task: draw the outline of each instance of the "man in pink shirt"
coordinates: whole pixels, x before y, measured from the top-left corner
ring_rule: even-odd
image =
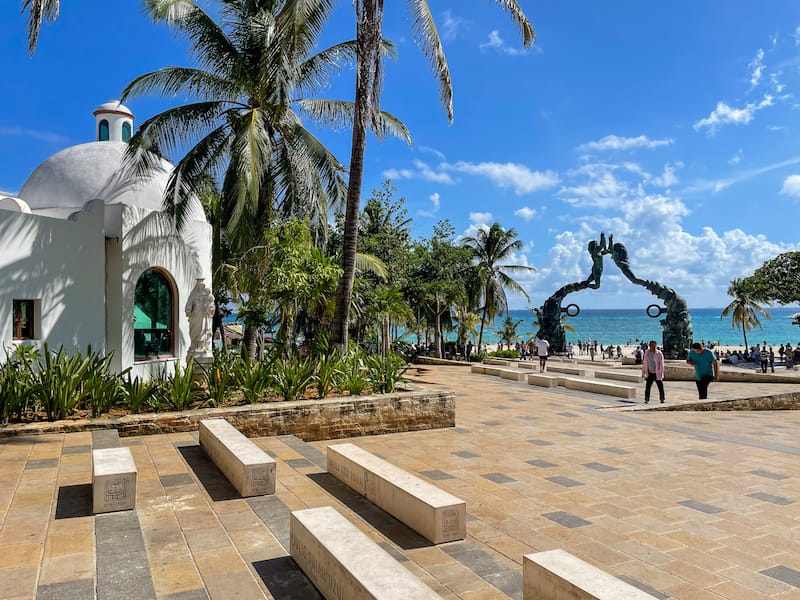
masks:
[[[662,353],[657,347],[657,341],[651,340],[647,349],[644,354],[642,365],[642,376],[646,378],[645,395],[645,404],[649,403],[651,388],[654,381],[658,387],[661,404],[665,402],[665,395],[663,383],[664,373],[664,358]]]

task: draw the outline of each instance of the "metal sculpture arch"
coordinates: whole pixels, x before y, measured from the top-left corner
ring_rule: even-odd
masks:
[[[574,303],[564,308],[561,304],[568,294],[586,289],[599,289],[605,256],[611,254],[612,260],[629,281],[645,288],[662,301],[665,305],[651,304],[646,309],[647,315],[655,319],[664,314],[665,318],[660,321],[662,328],[662,347],[665,356],[669,358],[685,358],[692,341],[691,321],[686,301],[672,289],[657,282],[638,278],[631,269],[627,250],[623,243],[614,243],[612,234],[606,243],[605,233],[601,233],[599,241],[589,241],[587,249],[592,258],[592,270],[585,280],[568,284],[560,288],[538,308],[533,309],[538,319],[540,326],[536,336],[546,338],[555,352],[564,352],[566,348],[566,336],[562,321],[564,313],[572,317],[572,306],[580,310]]]

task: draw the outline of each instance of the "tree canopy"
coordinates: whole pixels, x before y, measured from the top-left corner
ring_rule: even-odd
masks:
[[[744,284],[748,289],[752,297],[757,301],[769,303],[776,302],[782,305],[791,304],[800,302],[800,251],[783,253],[772,259],[767,261],[750,276],[744,279]]]

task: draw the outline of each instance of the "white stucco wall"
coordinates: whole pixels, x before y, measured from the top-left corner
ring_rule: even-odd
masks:
[[[56,219],[7,210],[0,210],[0,346],[6,347],[21,343],[38,345],[45,339],[52,349],[62,346],[69,351],[86,350],[87,344],[100,351],[105,351],[105,332],[104,237],[103,233],[104,207],[102,201],[89,203],[69,220]],[[12,313],[14,299],[39,300],[41,304],[40,342],[13,342]],[[0,353],[0,361],[5,355]]]

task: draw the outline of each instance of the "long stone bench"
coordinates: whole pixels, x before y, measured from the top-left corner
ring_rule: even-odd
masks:
[[[639,373],[627,371],[595,371],[595,378],[616,380],[637,383],[642,383],[643,379]]]
[[[654,600],[653,596],[560,549],[523,555],[523,600]]]
[[[496,366],[484,365],[482,371],[485,374],[515,381],[526,381],[527,373],[516,368]]]
[[[578,367],[571,367],[562,365],[548,364],[547,367],[547,371],[549,371],[557,373],[561,373],[578,376],[585,376],[586,370]]]
[[[600,380],[583,379],[579,379],[567,377],[559,377],[559,384],[568,389],[570,389],[631,399],[636,397],[637,391],[637,387],[621,385]]]
[[[135,509],[137,470],[129,447],[112,447],[92,450],[92,470],[93,514]]]
[[[504,359],[494,358],[489,357],[484,359],[487,365],[500,366],[504,366],[506,367],[514,365],[514,361]]]
[[[475,363],[471,364],[471,373],[485,374],[486,365],[481,363]]]
[[[552,388],[557,387],[560,379],[558,376],[553,376],[542,373],[529,373],[527,376],[527,380],[529,385]]]
[[[464,539],[466,535],[466,502],[352,444],[347,443],[327,446],[327,462],[328,472],[381,508],[435,544]]]
[[[205,419],[199,423],[199,439],[201,448],[209,457],[243,497],[275,493],[276,477],[276,461],[224,419]]]
[[[291,512],[290,520],[290,555],[323,596],[330,600],[440,600],[440,596],[424,584],[399,562],[330,506]]]

